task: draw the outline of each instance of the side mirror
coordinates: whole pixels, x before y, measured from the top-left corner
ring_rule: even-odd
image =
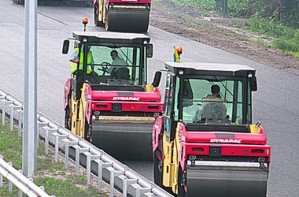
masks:
[[[253,91],[257,91],[257,80],[255,75],[251,80],[250,82],[251,90]]]
[[[64,40],[63,45],[62,52],[63,54],[67,54],[69,49],[69,42],[70,44],[69,40]]]
[[[153,83],[152,84],[153,87],[158,87],[160,83],[161,79],[161,75],[162,75],[161,71],[157,71],[155,74]]]
[[[147,44],[146,47],[146,54],[147,58],[152,58],[153,56],[153,45],[151,44]]]

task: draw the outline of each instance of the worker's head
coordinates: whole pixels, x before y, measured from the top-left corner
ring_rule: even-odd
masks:
[[[182,47],[177,47],[175,48],[177,52],[179,55],[182,54],[183,50],[182,51]]]
[[[220,87],[217,85],[212,85],[211,88],[211,92],[214,96],[215,95],[220,93]]]
[[[114,60],[117,56],[118,58],[118,52],[116,50],[112,50],[110,54],[112,59]]]

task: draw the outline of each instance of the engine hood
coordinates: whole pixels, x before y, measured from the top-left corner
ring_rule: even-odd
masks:
[[[252,133],[249,129],[247,133],[243,131],[247,129],[242,129],[238,130],[239,127],[234,127],[234,125],[226,125],[225,127],[217,128],[219,127],[214,127],[210,126],[211,130],[209,130],[205,127],[202,127],[205,129],[201,130],[200,131],[201,126],[197,127],[199,129],[192,128],[191,130],[187,130],[189,127],[183,124],[179,124],[179,131],[180,139],[182,142],[189,143],[198,143],[221,144],[242,144],[261,145],[265,145],[267,141],[266,136],[262,129],[260,133]]]
[[[141,92],[123,91],[93,91],[92,94],[91,98],[92,100],[111,101],[131,101],[150,102],[160,102],[161,100],[161,95],[156,92]]]

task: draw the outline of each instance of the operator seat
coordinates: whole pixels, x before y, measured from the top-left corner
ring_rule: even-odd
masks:
[[[117,79],[130,80],[129,69],[125,67],[120,67],[122,68],[118,68],[115,72],[115,79]]]
[[[228,121],[226,117],[227,108],[223,102],[209,102],[204,105],[201,112],[201,120],[205,120],[207,122],[214,122],[227,123]]]

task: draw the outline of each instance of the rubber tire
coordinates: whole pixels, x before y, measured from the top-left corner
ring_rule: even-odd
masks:
[[[154,176],[154,180],[155,184],[161,187],[162,185],[162,172],[160,172],[159,167],[159,160],[154,152],[153,157],[153,166]]]
[[[107,9],[106,10],[105,23],[105,29],[106,31],[110,31],[109,28],[109,23],[108,20],[109,22],[108,16],[109,18],[109,13]]]
[[[85,121],[85,126],[84,139],[89,142],[92,142],[92,131],[91,128],[92,130],[90,123],[89,125],[87,121]],[[89,131],[90,133],[88,136]]]
[[[181,183],[182,183],[183,173],[181,166],[179,166],[178,181],[179,179],[178,192],[177,197],[186,197],[186,193],[184,189],[184,185],[183,187]]]
[[[97,10],[98,10],[96,5],[94,5],[94,22],[95,26],[99,26],[98,21],[98,17]]]
[[[70,123],[71,125],[70,120],[70,110],[69,105],[65,110],[65,128],[70,130],[71,126]]]
[[[98,12],[97,14],[98,9],[98,5],[94,5],[94,22],[95,26],[103,26],[103,23],[99,21],[98,20]]]
[[[71,120],[71,110],[72,112],[71,108],[71,104],[70,102],[71,98],[70,94],[71,96],[71,92],[70,92],[67,99],[68,99],[68,105],[65,109],[65,123],[64,121],[65,125],[65,128],[71,130],[71,123],[72,125]]]
[[[13,0],[12,2],[16,4],[24,5],[24,0]]]
[[[153,168],[154,174],[154,183],[162,188],[169,193],[173,195],[174,195],[174,194],[171,189],[171,188],[163,186],[162,183],[162,172],[160,172],[158,167],[159,161],[159,160],[154,152],[153,157],[153,166],[154,170]]]

